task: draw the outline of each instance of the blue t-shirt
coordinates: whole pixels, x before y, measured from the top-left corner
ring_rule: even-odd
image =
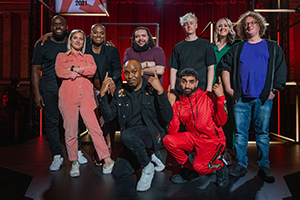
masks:
[[[240,57],[240,77],[243,95],[243,97],[252,98],[258,98],[263,90],[265,84],[267,73],[269,54],[267,43],[264,39],[260,42],[255,44],[248,43],[250,42],[245,42]]]

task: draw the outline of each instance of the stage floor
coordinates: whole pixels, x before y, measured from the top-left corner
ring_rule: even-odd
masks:
[[[60,199],[69,200],[85,199],[86,200],[94,199],[109,200],[119,199],[140,200],[154,200],[168,199],[172,200],[199,199],[230,199],[269,200],[284,199],[292,195],[291,194],[284,180],[283,176],[300,171],[300,145],[291,143],[271,144],[270,149],[270,156],[271,170],[275,177],[275,183],[271,184],[265,183],[257,176],[257,152],[255,144],[249,144],[248,151],[249,160],[248,173],[243,177],[238,179],[230,176],[230,185],[226,188],[222,189],[217,187],[215,183],[216,174],[202,176],[198,181],[181,184],[174,184],[169,180],[173,174],[178,172],[180,167],[170,155],[167,156],[167,166],[165,170],[161,172],[156,172],[153,180],[151,190],[144,192],[136,192],[135,188],[137,180],[136,174],[117,182],[113,180],[111,175],[105,175],[101,173],[101,168],[95,165],[92,160],[93,151],[91,143],[83,143],[82,148],[89,162],[80,166],[81,174],[79,178],[70,178],[69,173],[71,164],[68,160],[64,148],[64,163],[61,169],[56,172],[50,172],[49,167],[51,161],[51,156],[45,136],[29,140],[21,144],[8,147],[0,147],[0,166],[6,168],[32,176],[33,178],[25,195],[26,199],[43,199],[56,200]],[[114,143],[114,149],[113,158],[116,159],[121,145],[120,143]]]

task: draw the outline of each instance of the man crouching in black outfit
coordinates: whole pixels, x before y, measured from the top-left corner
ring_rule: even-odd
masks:
[[[124,146],[116,163],[112,172],[115,179],[126,177],[134,173],[136,169],[142,167],[142,175],[137,184],[136,191],[145,191],[149,189],[154,175],[154,170],[161,171],[164,167],[160,160],[153,154],[149,156],[146,149],[154,149],[156,152],[162,145],[162,140],[166,134],[164,128],[172,119],[173,115],[173,111],[171,106],[156,73],[148,81],[142,77],[143,73],[140,62],[133,60],[128,60],[123,67],[124,74],[127,84],[118,87],[115,91],[113,99],[109,105],[107,101],[106,93],[110,85],[114,83],[112,79],[106,76],[101,88],[98,98],[101,111],[106,122],[111,122],[117,115],[121,131],[121,138]],[[157,165],[155,168],[151,161]]]

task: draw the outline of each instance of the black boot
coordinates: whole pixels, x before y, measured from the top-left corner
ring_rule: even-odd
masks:
[[[275,180],[274,176],[272,176],[270,171],[268,167],[267,167],[264,166],[260,167],[258,174],[261,178],[262,179],[266,182],[269,183],[274,183],[275,181]]]
[[[222,187],[223,188],[228,186],[229,184],[228,169],[226,165],[224,163],[224,166],[220,169],[216,171],[217,176],[217,180],[216,182],[218,186],[218,187]]]

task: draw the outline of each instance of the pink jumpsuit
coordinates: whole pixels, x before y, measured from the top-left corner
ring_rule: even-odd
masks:
[[[65,137],[68,155],[70,161],[76,161],[78,158],[78,125],[79,111],[85,124],[91,135],[95,148],[100,159],[102,159],[110,156],[107,146],[104,140],[103,133],[100,127],[97,119],[93,110],[96,108],[96,103],[94,97],[93,85],[89,79],[92,78],[96,70],[96,65],[92,56],[87,54],[75,54],[71,51],[57,54],[55,68],[57,76],[62,79],[62,84],[59,90],[59,108],[64,121]],[[78,73],[70,70],[69,67],[77,65],[81,67]]]

